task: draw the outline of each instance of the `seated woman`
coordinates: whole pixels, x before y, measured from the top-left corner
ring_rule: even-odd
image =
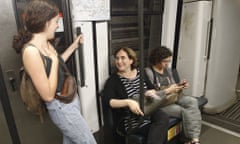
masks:
[[[114,53],[115,59],[115,65],[118,71],[110,77],[106,82],[103,92],[104,103],[109,106],[112,110],[113,114],[113,119],[115,126],[114,126],[117,132],[115,133],[118,143],[124,144],[124,140],[121,136],[122,134],[126,134],[126,128],[122,129],[132,117],[142,117],[139,119],[145,119],[151,123],[147,124],[139,129],[137,129],[132,133],[139,133],[143,135],[147,138],[147,144],[162,144],[166,143],[167,139],[168,123],[168,116],[163,112],[159,109],[154,113],[151,116],[145,117],[143,112],[140,108],[139,103],[131,99],[134,95],[139,95],[140,87],[140,74],[137,68],[137,60],[136,53],[132,49],[128,48],[120,48]],[[155,94],[156,92],[154,89],[154,87],[149,80],[145,79],[144,84],[145,93],[150,93]]]
[[[172,93],[188,88],[189,83],[185,80],[182,80],[179,84],[175,84],[174,77],[173,79],[172,71],[168,68],[168,64],[170,63],[172,55],[172,52],[167,48],[163,46],[154,49],[151,51],[149,59],[150,65],[152,66],[145,69],[147,75],[149,79],[154,85],[156,89],[161,89],[162,85],[166,88],[160,91],[163,93],[169,94],[167,93]],[[189,144],[200,144],[199,139],[201,128],[201,115],[200,111],[198,107],[198,103],[196,99],[190,96],[186,96],[184,95],[177,100],[176,103],[168,105],[162,108],[163,111],[167,113],[171,116],[182,118],[183,122],[183,127],[184,133],[187,138],[188,139],[186,143]]]

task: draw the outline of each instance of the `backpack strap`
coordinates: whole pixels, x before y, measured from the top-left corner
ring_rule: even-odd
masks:
[[[27,44],[23,47],[22,52],[23,54],[23,52],[27,46],[31,46],[37,49],[40,55],[42,60],[43,60],[44,65],[46,68],[47,63],[46,65],[46,61],[44,57],[44,56],[34,44],[30,43]]]
[[[64,62],[61,58],[59,58],[59,63],[66,73],[70,73],[66,65]],[[60,57],[60,56],[59,56]]]
[[[155,72],[152,66],[149,68],[152,70],[153,76],[153,84],[156,85],[157,83],[156,73]]]
[[[161,86],[160,82],[157,76],[155,71],[152,66],[150,68],[152,72],[153,76],[153,84],[156,90],[157,89],[162,89],[160,88]]]
[[[30,43],[29,43],[25,45],[22,50],[22,55],[23,53],[23,52],[27,46],[32,46],[36,48],[38,51],[43,62],[45,68],[46,70],[47,64],[47,63],[45,59],[43,54],[38,50],[40,49],[37,49],[37,48],[34,44]],[[23,65],[20,69],[19,75],[20,73],[20,80],[22,78],[23,74],[24,71],[27,75],[28,76],[29,76],[27,72],[24,67]]]

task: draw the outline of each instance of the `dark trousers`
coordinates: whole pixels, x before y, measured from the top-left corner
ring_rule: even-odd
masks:
[[[166,144],[167,142],[168,125],[169,121],[168,115],[164,112],[162,110],[158,109],[155,113],[152,114],[150,118],[151,122],[151,123],[140,129],[136,132],[135,133],[135,134],[144,136],[146,139],[146,144]],[[125,138],[126,137],[118,135],[115,131],[115,139],[117,143],[118,144],[126,144],[125,142]],[[127,144],[132,144],[128,142]]]
[[[136,133],[140,133],[146,136],[147,138],[147,144],[165,144],[167,141],[168,126],[169,120],[168,115],[166,113],[159,109],[159,110],[152,114],[151,117],[151,124],[150,124],[146,127],[142,129],[138,132]]]

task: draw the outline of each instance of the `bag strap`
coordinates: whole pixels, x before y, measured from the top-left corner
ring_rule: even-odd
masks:
[[[43,58],[44,60],[44,56],[40,51],[35,45],[31,43],[27,43],[23,48],[22,53],[24,51],[27,46],[32,46],[36,48],[39,52],[42,59]]]
[[[156,84],[158,88],[160,84],[161,86],[161,84],[157,76],[155,71],[151,65],[150,69],[151,68],[153,75],[153,82],[155,86]],[[172,79],[171,78],[171,74],[167,69],[165,70],[168,76],[167,79],[169,84],[173,83]],[[158,81],[157,82],[157,80],[158,80]]]
[[[70,73],[70,72],[63,60],[59,57],[61,56],[58,56],[59,62],[59,63],[66,73]]]
[[[152,66],[149,68],[152,70],[153,76],[153,83],[156,87],[157,83],[157,77],[155,72]]]
[[[45,70],[47,66],[47,63],[44,57],[44,55],[39,51],[39,49],[34,45],[35,44],[29,43],[24,46],[22,50],[22,54],[26,47],[28,46],[32,46],[35,47],[38,51],[43,62],[43,63],[44,64]],[[26,72],[24,66],[21,67],[20,69],[20,73],[22,73],[24,70],[26,73],[28,75],[27,71]],[[21,75],[22,75],[22,74]]]

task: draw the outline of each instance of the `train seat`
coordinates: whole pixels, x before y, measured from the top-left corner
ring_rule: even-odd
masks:
[[[113,128],[113,121],[112,116],[111,109],[107,108],[108,107],[103,106],[103,118],[104,124],[103,128],[104,134],[104,142],[107,144],[114,144],[116,143],[114,137],[115,130]],[[168,140],[168,144],[172,144],[173,142],[171,141],[176,141],[177,136],[181,133],[181,122],[182,120],[180,118],[170,117],[169,121]],[[127,144],[144,144],[146,140],[146,138],[145,137],[141,135],[131,134],[124,138],[127,140],[125,140]],[[197,98],[200,109],[207,103],[207,99],[204,97],[195,97]]]
[[[104,140],[105,144],[116,144],[116,141],[118,141],[114,139],[114,133],[116,132],[113,128],[113,122],[112,113],[111,109],[104,105],[102,100],[101,96],[100,96],[102,104],[103,119],[104,125],[103,124]],[[179,136],[181,132],[182,127],[181,124],[182,120],[180,118],[170,117],[169,121],[168,138],[168,144],[173,144],[177,142],[175,141],[178,141]],[[143,136],[139,134],[132,134],[125,137],[125,143],[128,144],[145,144],[146,140],[147,139]],[[205,97],[202,96],[200,97],[194,97],[198,100],[198,104],[201,111],[203,107],[208,101]],[[173,70],[173,75],[176,82],[179,82],[179,78],[178,74],[176,70]]]

